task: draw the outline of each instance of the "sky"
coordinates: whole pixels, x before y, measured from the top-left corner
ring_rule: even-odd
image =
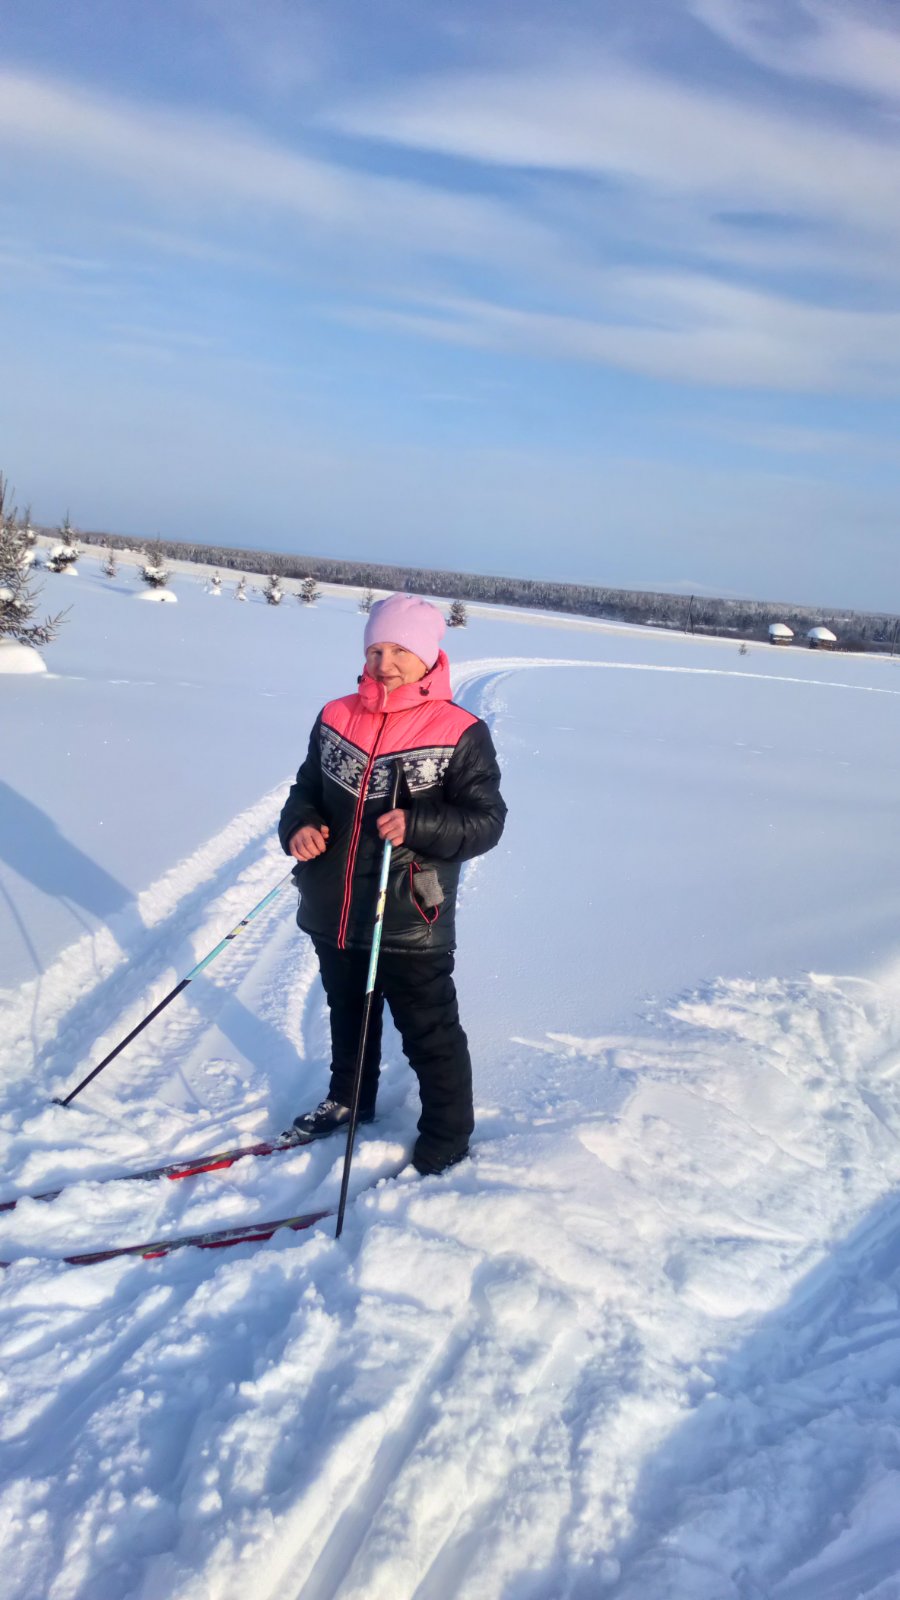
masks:
[[[602,584],[900,610],[900,13],[891,0],[291,0],[0,0],[0,466],[39,521],[110,531]]]

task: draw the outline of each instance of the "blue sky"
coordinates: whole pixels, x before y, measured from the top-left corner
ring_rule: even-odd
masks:
[[[0,327],[3,357],[0,464],[43,522],[70,514],[83,527],[622,585],[738,594],[900,610],[900,12],[881,0],[445,0],[153,0],[4,0],[0,7]]]

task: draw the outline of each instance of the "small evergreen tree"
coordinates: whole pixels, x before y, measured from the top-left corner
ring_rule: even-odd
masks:
[[[467,612],[464,602],[460,600],[454,600],[451,605],[447,619],[447,623],[449,627],[464,627],[467,623]]]
[[[220,573],[216,570],[210,579],[209,590],[210,593],[217,596],[221,594],[221,586],[222,582]]]
[[[19,524],[20,532],[26,551],[31,552],[29,564],[34,561],[34,554],[37,544],[37,533],[31,523],[31,508],[27,506]]]
[[[144,552],[144,562],[141,568],[141,577],[151,588],[158,589],[165,588],[169,581],[170,573],[165,564],[165,559],[159,540],[151,542]]]
[[[313,604],[321,597],[321,593],[316,587],[315,579],[311,576],[307,576],[302,580],[298,596],[298,601],[302,604]]]
[[[234,596],[235,600],[239,601],[246,602],[247,598],[247,582],[246,577],[242,575],[235,589]]]
[[[374,591],[369,587],[365,592],[360,601],[359,610],[364,613],[369,614],[375,599]]]
[[[35,647],[48,644],[55,638],[62,618],[62,613],[39,622],[34,621],[37,604],[37,594],[30,576],[30,546],[23,527],[18,523],[7,481],[0,472],[0,639]]]
[[[118,569],[118,563],[115,551],[111,548],[107,551],[105,560],[101,563],[101,570],[107,577],[112,578],[116,576]]]
[[[60,542],[53,550],[46,564],[49,571],[60,573],[73,569],[79,555],[76,536],[67,510],[64,520],[59,529]]]
[[[272,573],[266,586],[262,591],[268,604],[275,606],[279,605],[283,598],[283,593],[278,575]]]

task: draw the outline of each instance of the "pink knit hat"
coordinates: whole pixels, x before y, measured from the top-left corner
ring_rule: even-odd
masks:
[[[446,625],[443,616],[437,607],[419,597],[397,593],[375,603],[371,609],[365,630],[364,643],[366,651],[373,644],[394,643],[411,651],[430,669],[436,662]]]

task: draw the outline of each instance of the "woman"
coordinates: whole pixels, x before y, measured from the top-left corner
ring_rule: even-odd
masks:
[[[284,806],[278,830],[283,847],[298,863],[294,876],[301,894],[297,920],[315,944],[331,1018],[332,1064],[328,1098],[292,1124],[299,1137],[323,1137],[348,1123],[383,845],[388,839],[393,848],[376,989],[362,1079],[359,1120],[373,1119],[379,1078],[382,1010],[386,998],[409,1062],[418,1077],[422,1109],[412,1161],[420,1173],[436,1173],[465,1158],[474,1124],[471,1064],[453,982],[456,892],[462,863],[494,847],[501,835],[507,810],[499,791],[500,774],[487,724],[452,702],[448,661],[439,644],[446,627],[439,609],[418,597],[396,594],[373,605],[365,630],[365,667],[355,693],[328,703],[313,726],[308,753]],[[391,783],[397,761],[402,765],[398,806],[389,807]]]

